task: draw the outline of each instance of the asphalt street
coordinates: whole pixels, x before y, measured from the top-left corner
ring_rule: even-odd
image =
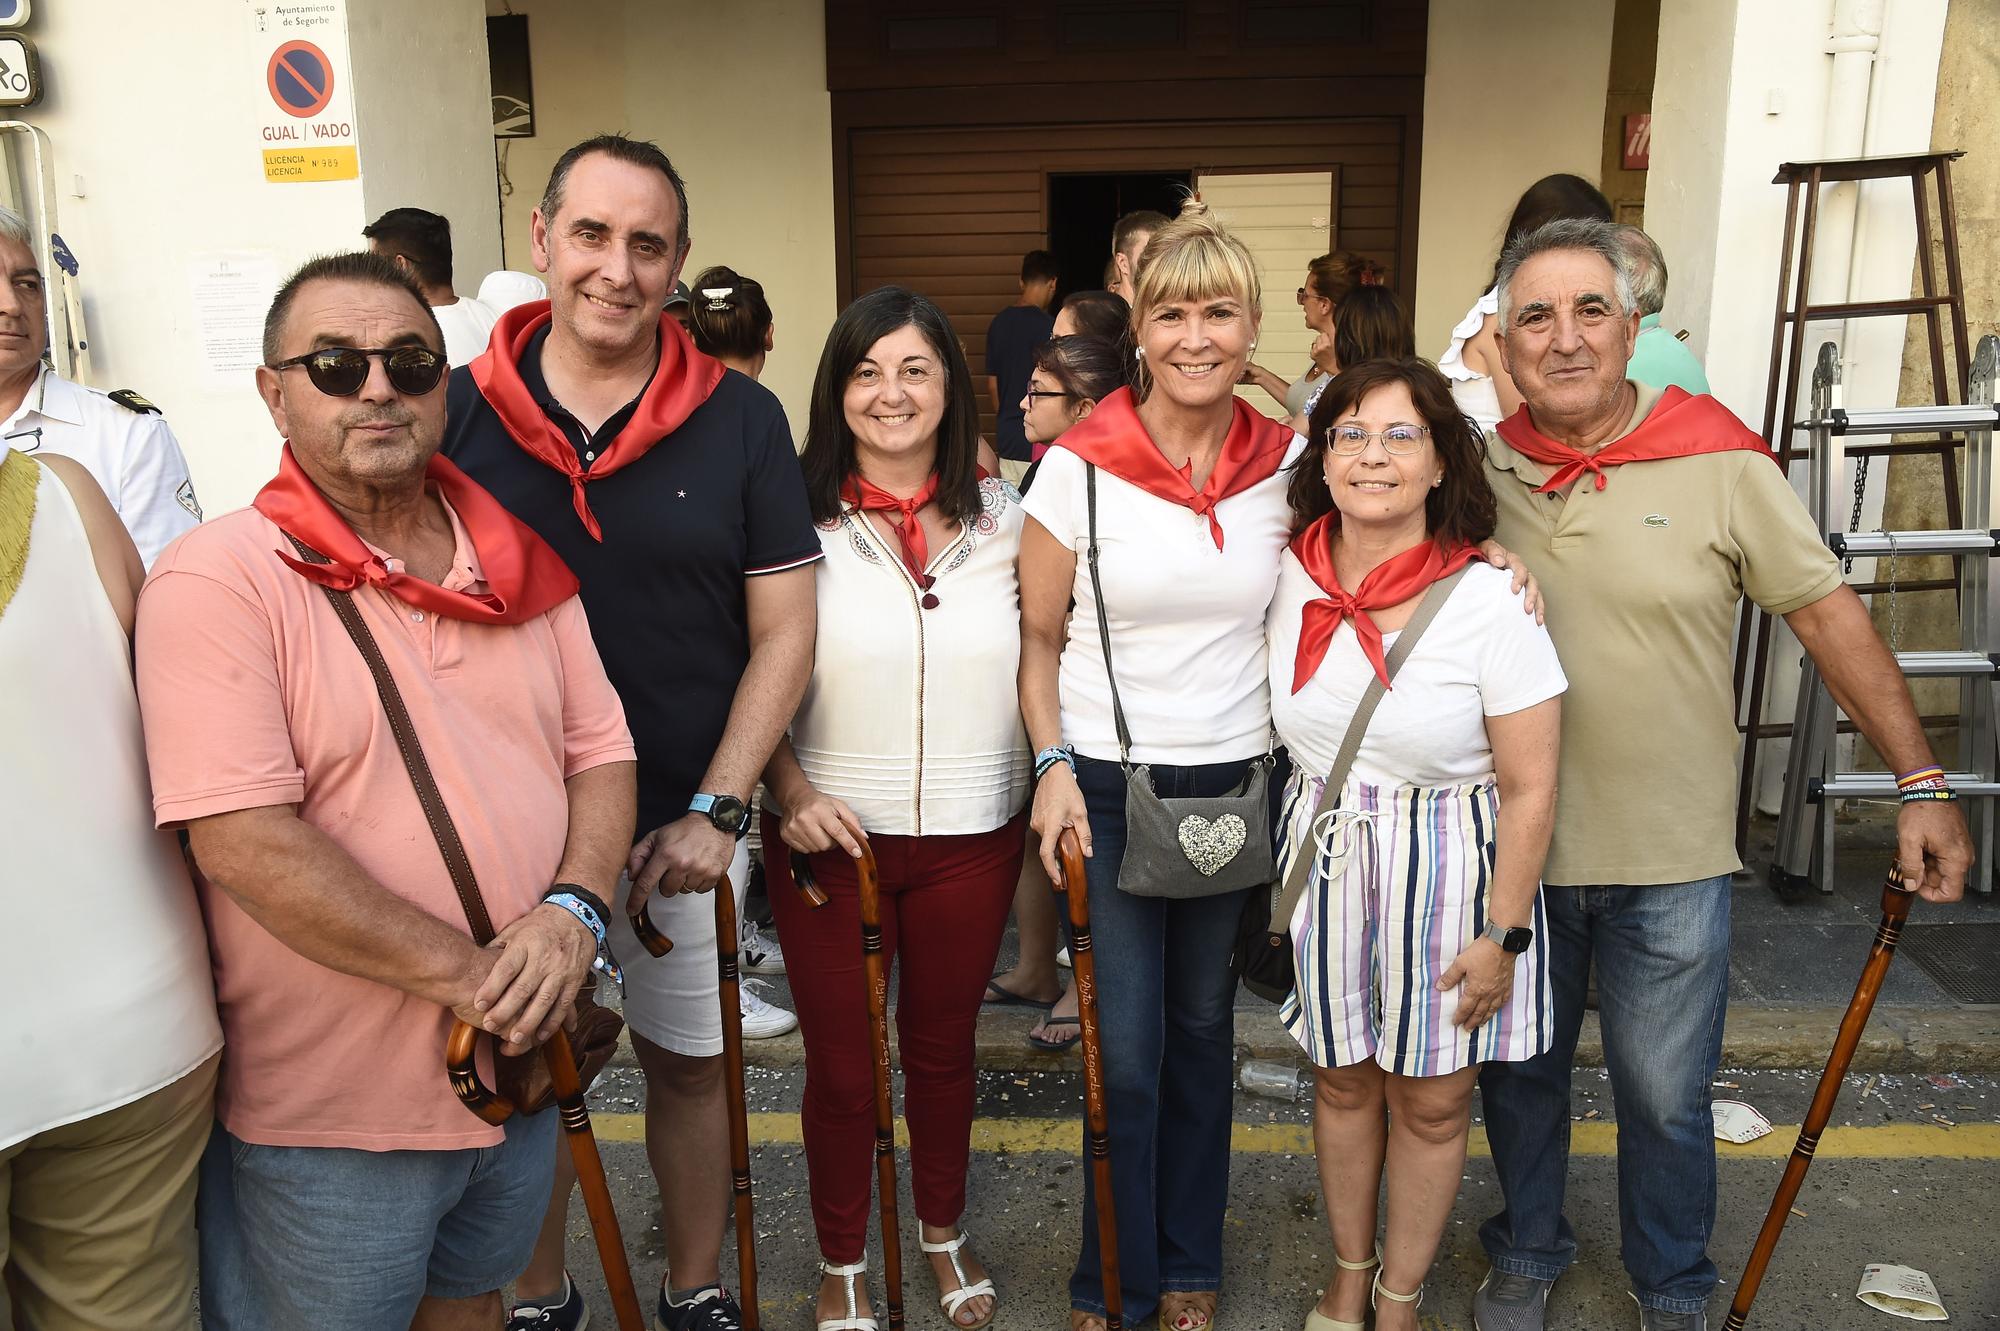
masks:
[[[2000,1326],[2000,1265],[1993,1260],[1995,1197],[2000,1194],[2000,1081],[1943,1072],[1859,1075],[1849,1079],[1749,1323],[1773,1331],[1890,1328],[1906,1324],[1855,1300],[1863,1266],[1886,1261],[1929,1271],[1955,1325]],[[1068,1279],[1081,1225],[1080,1082],[1074,1071],[1018,1072],[982,1071],[967,1228],[1000,1287],[997,1331],[1065,1331]],[[1216,1331],[1292,1331],[1318,1296],[1332,1257],[1310,1144],[1308,1106],[1238,1093],[1224,1284]],[[770,1331],[810,1331],[816,1258],[796,1113],[803,1073],[754,1067],[749,1074],[761,1310]],[[1568,1210],[1582,1242],[1582,1256],[1552,1295],[1548,1324],[1558,1331],[1638,1326],[1618,1256],[1614,1108],[1601,1070],[1580,1069],[1573,1108],[1575,1141]],[[1723,1071],[1715,1095],[1749,1102],[1776,1124],[1772,1134],[1746,1146],[1723,1145],[1714,1255],[1725,1276],[1710,1309],[1718,1328],[1810,1097],[1818,1071]],[[636,1071],[617,1067],[591,1096],[602,1147],[648,1313],[663,1261],[656,1215],[658,1200],[639,1142],[641,1092]],[[1427,1331],[1467,1331],[1472,1291],[1485,1267],[1475,1230],[1496,1204],[1497,1186],[1476,1118],[1472,1156],[1422,1314]],[[909,1327],[943,1328],[905,1184],[900,1204],[906,1253],[904,1302]],[[573,1207],[569,1259],[601,1329],[614,1325],[580,1202]],[[871,1288],[881,1310],[880,1257],[871,1240]],[[726,1280],[735,1284],[734,1244],[725,1251]]]

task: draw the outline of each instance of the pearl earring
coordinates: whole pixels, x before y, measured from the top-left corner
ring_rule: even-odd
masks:
[[[1143,360],[1143,348],[1134,348],[1134,357],[1135,361]]]

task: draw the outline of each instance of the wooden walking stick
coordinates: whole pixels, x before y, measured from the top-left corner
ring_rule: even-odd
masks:
[[[1831,1115],[1845,1074],[1853,1057],[1915,899],[1915,890],[1904,885],[1898,866],[1892,865],[1880,899],[1883,916],[1856,990],[1841,1023],[1830,1056],[1731,1305],[1723,1331],[1742,1331],[1762,1280]]]
[[[739,1268],[739,1301],[746,1331],[759,1331],[761,1323],[758,1305],[753,1206],[749,1160],[747,1111],[740,1000],[738,921],[732,886],[726,872],[714,889],[725,1086],[727,1105],[733,1204]]]
[[[888,963],[883,950],[878,866],[870,846],[862,842],[862,855],[855,861],[870,1037],[876,1120],[876,1154],[887,1320],[890,1331],[901,1331],[905,1324],[902,1298],[900,1236],[894,1144],[894,1116],[887,1017]],[[814,907],[825,903],[825,893],[818,887],[807,856],[794,852],[790,860],[794,882]]]
[[[1062,875],[1056,889],[1065,895],[1071,927],[1072,978],[1077,992],[1085,1078],[1087,1146],[1092,1168],[1107,1331],[1122,1331],[1122,1295],[1099,1024],[1085,864],[1080,841],[1074,829],[1064,829],[1057,844]]]
[[[541,1048],[550,1072],[557,1108],[567,1139],[620,1331],[644,1331],[645,1321],[601,1158],[589,1120],[575,1057],[566,1032],[560,1029]],[[475,1114],[493,1126],[503,1124],[515,1111],[515,1106],[479,1081],[475,1059],[478,1029],[455,1019],[447,1040],[446,1065],[455,1094]],[[663,957],[673,946],[643,910],[631,917],[634,933],[652,956]]]

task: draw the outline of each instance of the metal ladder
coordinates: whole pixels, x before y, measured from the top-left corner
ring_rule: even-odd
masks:
[[[1954,788],[1966,801],[1978,853],[1972,885],[1981,893],[1993,890],[1994,797],[2000,796],[2000,735],[1996,735],[1994,689],[2000,685],[2000,617],[1996,617],[1990,563],[2000,552],[2000,531],[1993,530],[1993,435],[2000,422],[2000,336],[1982,337],[1972,364],[1969,404],[1847,411],[1841,404],[1840,364],[1835,343],[1822,344],[1813,377],[1811,415],[1795,427],[1808,433],[1809,507],[1832,550],[1843,558],[1874,557],[1878,581],[1886,559],[1892,650],[1897,648],[1895,601],[1898,593],[1896,560],[1906,556],[1952,556],[1958,563],[1961,646],[1954,651],[1894,651],[1906,677],[1954,677],[1960,679],[1959,751],[1947,774]],[[1832,892],[1836,800],[1896,798],[1893,772],[1842,772],[1838,765],[1838,710],[1809,654],[1802,658],[1798,701],[1771,875],[1772,885],[1787,894],[1815,881],[1822,892]],[[1856,533],[1842,531],[1838,491],[1846,476],[1847,439],[1907,433],[1960,434],[1964,442],[1963,515],[1959,529]]]

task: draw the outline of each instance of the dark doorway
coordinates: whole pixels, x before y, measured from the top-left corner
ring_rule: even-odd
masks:
[[[1132,211],[1149,208],[1173,217],[1191,188],[1192,172],[1049,175],[1049,243],[1060,265],[1059,298],[1075,291],[1101,289],[1105,267],[1111,256],[1110,236],[1118,219]]]

